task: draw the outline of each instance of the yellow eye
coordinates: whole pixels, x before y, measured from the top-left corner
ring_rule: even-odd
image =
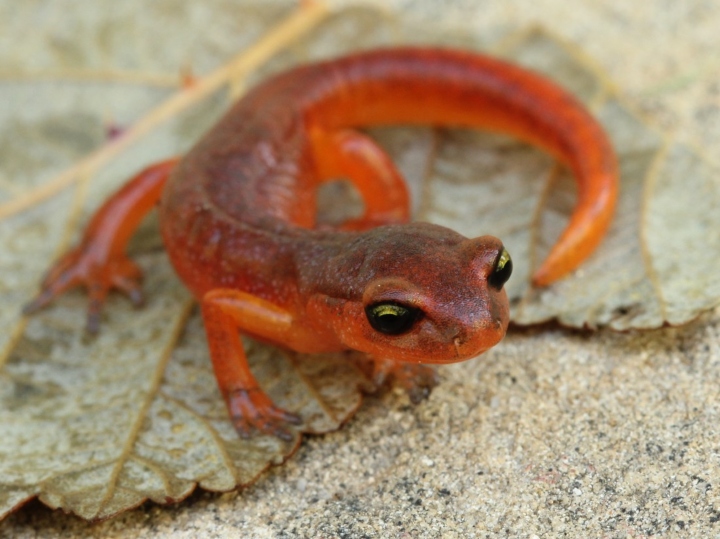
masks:
[[[511,258],[509,254],[504,247],[496,259],[492,273],[488,276],[488,284],[493,288],[500,290],[510,277],[512,273],[513,266]]]
[[[382,333],[390,335],[399,335],[409,330],[416,320],[421,312],[418,308],[406,306],[392,302],[378,303],[370,305],[365,308],[366,316],[371,326],[376,330]]]

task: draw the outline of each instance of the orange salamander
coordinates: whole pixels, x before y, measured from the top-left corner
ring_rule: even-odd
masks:
[[[129,181],[95,213],[79,246],[57,261],[25,313],[38,310],[67,289],[82,284],[89,292],[88,329],[96,332],[107,292],[114,287],[141,304],[140,269],[125,255],[126,244],[144,215],[159,202],[162,237],[176,272],[200,302],[215,376],[237,432],[246,438],[255,430],[289,440],[289,424],[299,424],[299,417],[274,405],[250,372],[239,333],[302,352],[361,351],[373,359],[378,379],[391,374],[406,386],[413,400],[420,400],[435,383],[433,372],[421,363],[451,363],[474,357],[501,341],[509,322],[509,306],[504,287],[513,265],[501,241],[489,235],[470,239],[444,227],[426,223],[409,223],[409,201],[405,183],[385,151],[356,128],[393,124],[426,124],[480,128],[507,133],[546,149],[574,172],[579,196],[568,226],[532,280],[541,287],[575,269],[598,246],[611,220],[617,193],[617,166],[614,152],[602,128],[573,96],[540,75],[491,57],[458,50],[410,47],[370,51],[299,67],[273,77],[251,90],[184,156],[151,166]],[[316,190],[323,181],[348,177],[364,199],[364,215],[334,227],[316,227]]]

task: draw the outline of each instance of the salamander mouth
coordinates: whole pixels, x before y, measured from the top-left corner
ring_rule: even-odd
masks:
[[[460,349],[461,341],[459,337],[455,337],[453,340],[453,343],[455,347],[456,353],[456,357],[457,359],[461,359],[462,355]]]

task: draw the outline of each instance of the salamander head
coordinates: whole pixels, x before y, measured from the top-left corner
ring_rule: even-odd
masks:
[[[339,267],[334,264],[332,270],[353,291],[339,302],[335,317],[330,317],[336,333],[345,346],[383,358],[412,362],[435,363],[450,363],[474,357],[498,343],[505,334],[509,319],[509,306],[504,286],[512,270],[512,263],[500,240],[491,236],[469,239],[446,228],[428,224],[417,223],[401,226],[383,227],[366,232],[345,251]]]

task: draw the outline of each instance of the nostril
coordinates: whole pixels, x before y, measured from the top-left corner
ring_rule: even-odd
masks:
[[[466,331],[462,324],[454,320],[450,320],[445,323],[437,326],[439,336],[446,342],[450,342],[458,339],[461,343],[466,340],[465,335]]]

